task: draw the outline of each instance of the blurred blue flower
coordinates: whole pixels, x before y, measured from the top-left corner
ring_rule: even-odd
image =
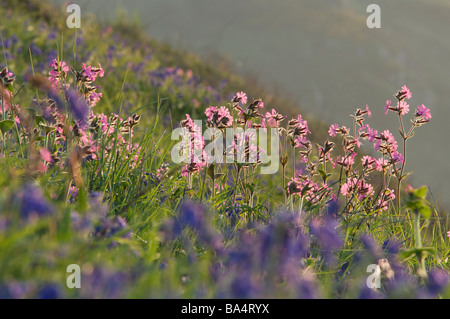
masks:
[[[30,46],[30,49],[33,56],[40,56],[42,53],[42,51],[38,45],[36,45],[33,41]]]
[[[61,290],[60,287],[55,284],[46,284],[39,290],[36,296],[37,299],[58,299],[62,298]]]
[[[335,250],[339,248],[343,245],[343,241],[338,229],[338,221],[330,217],[325,217],[320,219],[318,218],[313,219],[310,224],[311,233],[315,236],[320,247],[327,251]]]
[[[38,216],[50,215],[53,211],[53,208],[44,196],[40,188],[34,184],[28,183],[22,189],[19,193],[19,197],[21,201],[21,216],[26,219],[29,219]]]
[[[444,290],[444,288],[449,284],[450,280],[449,273],[442,269],[434,269],[429,272],[428,277],[428,281],[426,286],[429,293],[434,297]]]
[[[90,109],[85,100],[78,95],[75,91],[70,88],[66,90],[65,95],[69,105],[69,108],[77,122],[79,123],[82,129],[86,128],[88,122],[88,118]]]

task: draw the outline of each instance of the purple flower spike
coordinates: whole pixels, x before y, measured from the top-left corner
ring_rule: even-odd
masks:
[[[65,91],[66,98],[69,104],[69,108],[73,115],[75,119],[80,125],[81,128],[85,128],[87,125],[89,113],[89,108],[87,104],[82,97],[81,99],[76,92],[70,89],[69,89]]]

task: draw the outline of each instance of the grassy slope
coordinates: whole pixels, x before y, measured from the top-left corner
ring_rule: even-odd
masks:
[[[244,70],[257,70],[263,83],[271,87],[275,77],[277,86],[281,89],[272,95],[284,95],[286,91],[295,92],[295,97],[305,110],[311,110],[322,119],[328,122],[348,123],[348,115],[358,106],[370,105],[374,113],[373,124],[378,129],[387,127],[393,132],[397,132],[398,126],[396,120],[383,115],[383,107],[387,98],[391,97],[397,87],[407,83],[414,93],[411,103],[429,105],[435,115],[431,125],[423,128],[410,143],[409,169],[417,171],[412,180],[422,184],[430,184],[434,192],[443,196],[449,191],[446,181],[450,178],[448,170],[444,170],[449,142],[445,135],[438,132],[446,126],[446,120],[449,116],[447,99],[449,67],[447,61],[450,49],[447,33],[449,29],[448,17],[450,13],[448,2],[419,0],[375,1],[381,5],[382,30],[369,30],[365,25],[367,5],[373,2],[369,0],[327,1],[286,0],[275,3],[271,1],[229,1],[225,4],[218,1],[155,1],[150,5],[144,1],[134,1],[137,10],[146,13],[140,16],[148,32],[162,38],[167,38],[185,47],[194,47],[200,52],[208,49],[220,54],[227,54],[244,65]],[[89,4],[95,11],[104,4],[98,0]],[[114,5],[104,8],[111,11],[120,1],[113,1]],[[424,162],[430,162],[430,167],[422,167]],[[436,154],[431,160],[427,154]],[[331,104],[335,110],[330,112]]]
[[[163,249],[166,244],[157,230],[163,216],[172,215],[181,197],[179,191],[184,185],[179,176],[165,183],[163,194],[170,197],[159,196],[159,187],[140,188],[139,179],[128,175],[127,169],[119,164],[115,177],[97,185],[88,185],[91,190],[105,187],[114,212],[126,216],[136,233],[132,240],[118,236],[101,240],[86,240],[81,231],[69,230],[70,212],[73,206],[62,204],[60,189],[62,181],[50,174],[38,178],[38,182],[57,207],[58,215],[30,225],[19,225],[16,232],[0,233],[2,248],[0,252],[0,283],[15,280],[33,282],[27,289],[41,297],[48,289],[47,282],[62,283],[66,274],[60,270],[75,260],[85,266],[83,270],[89,284],[89,276],[101,276],[104,286],[111,282],[117,286],[133,283],[135,278],[139,278],[137,285],[133,284],[131,296],[162,297],[201,297],[220,296],[220,292],[204,289],[208,294],[202,295],[204,283],[213,284],[214,279],[208,275],[213,257],[200,247],[187,246],[186,250],[179,246]],[[243,80],[232,76],[226,69],[219,69],[203,63],[197,58],[148,39],[136,29],[119,22],[114,28],[123,38],[117,38],[96,24],[88,24],[79,35],[83,40],[77,45],[77,69],[82,62],[95,63],[104,61],[112,42],[116,47],[111,64],[103,63],[107,74],[100,82],[104,96],[98,110],[120,112],[125,116],[138,109],[142,119],[140,135],[146,136],[144,130],[157,122],[156,108],[158,95],[164,99],[164,115],[171,114],[173,122],[182,117],[184,112],[196,112],[192,99],[208,98],[212,102],[214,97],[207,86],[214,86],[224,78],[230,79],[227,87],[219,93],[217,103],[227,101],[226,95],[242,88]],[[10,1],[12,11],[5,10],[3,14],[14,18],[0,30],[7,37],[18,33],[20,46],[30,47],[33,42],[41,48],[42,54],[32,53],[35,71],[45,74],[47,58],[56,47],[59,39],[49,40],[52,29],[45,25],[40,26],[29,18],[40,11],[42,4],[30,8],[33,1],[16,2]],[[146,72],[179,65],[199,75],[201,80],[196,89],[186,85],[177,86],[170,80],[157,88],[150,85]],[[22,173],[13,169],[15,162],[9,171],[1,176],[0,181],[3,191],[0,197],[8,214],[18,207],[16,192],[21,186],[21,181],[16,177]],[[168,144],[158,142],[160,134],[170,126],[170,117],[165,125],[159,125],[143,145],[150,159],[144,162],[152,172],[159,164]],[[13,50],[16,56],[7,60],[9,67],[18,74],[18,84],[32,71],[25,66],[30,64],[29,53]],[[32,88],[26,86],[16,98],[22,106],[30,104],[29,97],[35,93]],[[64,58],[70,65],[73,33],[64,34],[65,51]],[[58,13],[47,8],[45,20],[56,27],[61,22]],[[93,297],[123,295],[122,291],[113,288],[97,292]],[[162,264],[174,256],[177,262],[169,264],[167,272],[158,271]],[[180,285],[179,280],[186,271],[191,272],[190,283]],[[251,96],[259,97],[263,90],[256,87],[247,90]],[[289,112],[288,102],[274,99],[271,103],[285,106],[284,112]],[[348,250],[339,255],[342,261],[349,259],[353,251]],[[102,208],[90,203],[89,213],[97,213]],[[145,59],[144,70],[129,73]],[[66,290],[63,295],[77,296],[77,292]],[[311,124],[311,131],[316,132],[321,124]],[[92,173],[96,169],[87,167],[86,171]],[[389,229],[379,237],[385,239]],[[410,241],[410,236],[405,233],[405,241]],[[90,293],[96,292],[95,287],[91,287]],[[195,249],[201,253],[191,253]]]

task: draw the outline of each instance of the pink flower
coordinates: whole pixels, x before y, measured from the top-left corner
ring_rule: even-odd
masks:
[[[375,159],[373,157],[369,156],[365,155],[367,156],[365,156],[361,159],[362,163],[363,166],[369,168],[367,169],[371,169],[375,163]]]
[[[217,107],[215,106],[211,106],[206,109],[205,114],[207,116],[208,120],[212,120],[213,115],[216,114],[217,110]]]
[[[233,120],[233,118],[230,113],[227,107],[223,106],[222,105],[218,111],[218,117],[219,121],[221,121],[224,126],[232,126]]]
[[[89,81],[95,81],[97,77],[103,77],[104,75],[104,71],[102,68],[100,63],[98,63],[98,68],[90,66],[91,65],[87,66],[86,65],[84,62],[82,66],[83,68],[82,73],[87,77]]]
[[[367,104],[366,107],[366,111],[369,118],[371,118],[372,114]]]
[[[389,110],[391,106],[391,101],[389,100],[386,101],[386,106],[384,108],[386,112],[385,111],[385,115],[388,114]]]
[[[332,124],[330,127],[328,132],[331,137],[335,137],[337,134],[339,129],[339,125],[337,124]]]
[[[424,118],[426,120],[430,120],[432,116],[430,110],[422,104],[423,105],[418,106],[416,112],[416,116],[420,116]]]
[[[399,101],[397,105],[397,113],[398,111],[400,115],[404,115],[408,113],[409,111],[409,105],[404,101]]]
[[[265,116],[267,119],[267,123],[269,127],[274,128],[278,127],[280,122],[284,120],[286,117],[280,114],[274,109],[273,108],[271,112],[266,112]]]
[[[51,153],[45,148],[41,148],[39,151],[41,156],[43,160],[49,163],[52,163],[53,161],[52,156],[51,158]]]
[[[242,105],[247,103],[248,99],[246,93],[242,91],[238,92],[237,91],[235,98],[234,96],[233,102],[238,102]]]
[[[379,159],[375,161],[375,167],[377,171],[383,171],[384,168],[388,166],[388,162],[387,160],[383,158],[379,158]]]
[[[78,195],[79,189],[75,186],[71,186],[69,190],[69,196],[73,199]]]
[[[191,129],[195,127],[195,123],[194,122],[191,118],[189,114],[186,114],[186,119],[182,121],[181,120],[181,125],[182,127],[186,127],[187,129]]]
[[[388,152],[388,153],[397,151],[398,145],[396,141],[394,136],[391,134],[389,130],[386,130],[381,133],[379,137],[375,137],[377,138],[377,140],[374,145],[375,150],[379,151],[380,150],[384,153]]]
[[[207,117],[207,123],[209,127],[225,128],[228,127],[232,126],[233,122],[233,118],[230,113],[227,107],[223,106],[219,108],[214,106],[210,106],[205,112],[205,113]]]
[[[394,164],[399,162],[403,162],[404,158],[403,155],[398,152],[394,152],[392,155],[392,159]]]
[[[102,67],[100,63],[98,63],[99,68],[98,75],[100,77],[104,77],[104,69],[103,71]]]
[[[412,94],[411,92],[406,85],[404,85],[399,92],[399,95],[404,98],[409,99],[411,98]]]
[[[381,210],[385,210],[385,212],[388,208],[388,202],[393,200],[396,197],[394,191],[388,188],[384,190],[384,196],[378,199],[376,205],[380,207]]]
[[[92,92],[91,92],[89,96],[89,101],[91,106],[94,107],[96,105],[103,95],[102,93]]]
[[[294,142],[294,147],[298,148],[304,146],[302,147],[308,148],[310,144],[310,141],[303,135],[301,135],[297,137]]]
[[[450,231],[447,232],[447,237],[449,237],[450,239]]]
[[[269,118],[267,121],[267,126],[270,128],[275,128],[279,125],[276,124],[278,124],[276,120],[273,118]]]
[[[60,79],[65,79],[68,71],[69,71],[69,68],[64,61],[58,61],[55,59],[50,63],[50,67],[53,69],[49,71],[49,73],[50,77],[48,79],[52,84],[55,88],[59,86],[59,83]]]
[[[341,187],[341,194],[345,196],[349,194],[350,193],[350,189],[348,188],[350,188],[348,184],[348,182],[344,184]]]
[[[360,180],[358,184],[358,200],[361,201],[370,196],[373,194],[374,190],[373,186],[371,184],[367,183],[363,180]]]
[[[60,71],[63,72],[67,73],[69,70],[69,68],[64,61],[59,61],[59,62],[55,59],[50,63],[50,67],[53,69],[50,71],[49,70],[49,74],[53,76],[58,76]]]
[[[358,154],[355,152],[350,156],[343,156],[345,157],[338,156],[338,157],[334,165],[335,167],[337,163],[338,164],[345,167],[349,167],[353,165],[355,157]]]
[[[352,193],[356,186],[357,182],[357,178],[349,178],[346,183],[341,186],[341,194],[345,196],[349,195]]]
[[[378,134],[378,131],[373,129],[367,124],[366,124],[359,129],[360,135],[361,138],[366,138],[371,142],[373,142],[376,138]],[[366,130],[365,132],[363,131]]]

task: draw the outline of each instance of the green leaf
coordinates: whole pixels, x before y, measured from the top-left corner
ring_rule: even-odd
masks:
[[[56,130],[56,127],[49,126],[45,125],[41,125],[40,124],[41,128],[43,128],[47,135],[48,134],[51,132]]]
[[[426,256],[428,254],[435,255],[437,258],[437,253],[435,249],[430,247],[426,247],[422,248],[413,248],[408,250],[404,250],[399,253],[399,255],[403,261],[413,258],[411,257],[415,257],[419,259],[422,257]]]
[[[425,199],[427,194],[427,187],[425,186],[423,186],[418,189],[414,191],[414,195],[418,197],[418,198]]]
[[[211,179],[215,179],[214,171],[215,165],[212,163],[208,168],[207,172],[209,176]]]
[[[45,124],[45,119],[41,116],[36,116],[35,119],[37,125],[41,125],[39,124],[41,123]]]
[[[0,131],[4,134],[10,130],[14,125],[14,121],[12,120],[5,120],[0,122]]]
[[[7,84],[6,87],[6,89],[10,92],[14,94],[15,92],[15,91],[12,85],[11,84]]]
[[[429,209],[428,205],[422,205],[424,206],[420,207],[419,211],[421,215],[425,217],[427,219],[431,217],[432,212],[430,208]]]

